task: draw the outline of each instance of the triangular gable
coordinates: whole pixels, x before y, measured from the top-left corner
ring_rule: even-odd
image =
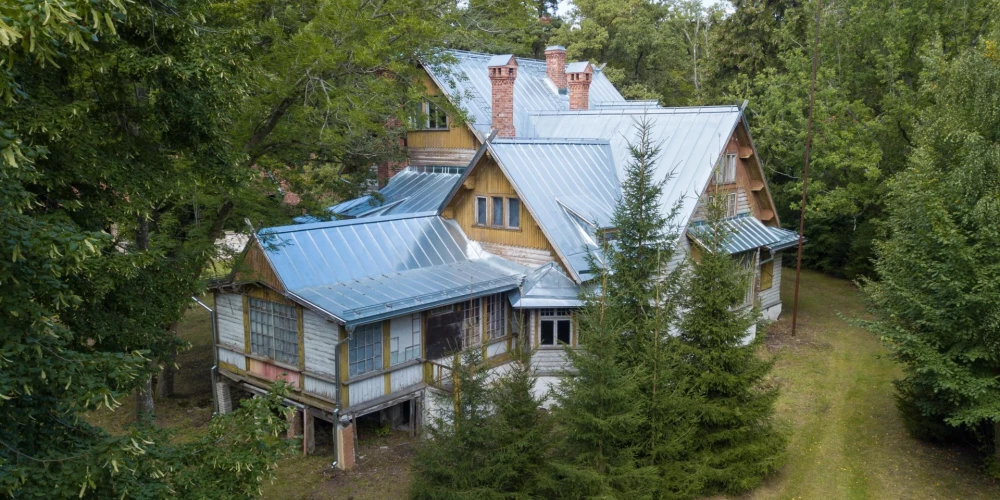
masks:
[[[244,251],[242,258],[234,270],[233,277],[236,282],[255,282],[260,283],[278,292],[285,292],[286,288],[274,269],[266,254],[261,247],[259,240],[253,234]]]

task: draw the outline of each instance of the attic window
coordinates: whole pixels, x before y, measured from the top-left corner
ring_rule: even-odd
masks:
[[[477,225],[481,225],[485,226],[487,222],[487,197],[476,197],[475,212],[475,220]]]
[[[420,130],[448,130],[448,122],[447,115],[443,109],[428,101],[421,101],[413,128]]]
[[[507,228],[519,228],[520,220],[520,206],[519,199],[515,198],[508,198],[507,201],[508,206],[507,215]]]
[[[734,153],[730,154],[726,154],[720,161],[715,170],[713,181],[715,185],[736,183],[736,161],[737,155]]]

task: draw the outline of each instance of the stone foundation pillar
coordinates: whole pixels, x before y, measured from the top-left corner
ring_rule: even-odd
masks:
[[[303,411],[294,408],[287,418],[289,424],[287,432],[287,439],[294,439],[303,435]]]
[[[217,382],[215,385],[215,389],[217,397],[218,406],[217,411],[218,414],[227,414],[233,412],[233,405],[230,387],[226,382]]]

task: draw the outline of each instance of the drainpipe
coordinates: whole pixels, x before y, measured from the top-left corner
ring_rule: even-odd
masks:
[[[212,387],[213,411],[213,416],[219,412],[219,406],[217,390],[218,368],[218,342],[216,328],[216,319],[214,310],[209,307],[204,303],[194,296],[190,298],[207,311],[210,313],[210,319],[212,335],[212,342],[213,364],[210,370]]]

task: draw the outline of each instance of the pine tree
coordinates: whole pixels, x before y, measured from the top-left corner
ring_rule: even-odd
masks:
[[[531,497],[544,475],[548,458],[549,422],[540,407],[542,401],[533,394],[535,379],[528,354],[520,351],[511,353],[512,361],[490,371],[483,363],[482,348],[472,347],[453,357],[452,369],[454,385],[450,394],[438,395],[438,403],[444,411],[434,416],[428,430],[429,438],[421,443],[413,463],[414,477],[410,493],[412,498],[512,498]]]
[[[759,315],[758,308],[743,306],[752,275],[726,252],[725,244],[730,234],[723,223],[723,208],[719,202],[708,204],[709,217],[701,232],[700,262],[694,265],[686,296],[686,302],[678,339],[678,354],[684,361],[679,367],[680,377],[690,385],[699,399],[694,401],[697,419],[693,465],[699,468],[695,473],[707,494],[719,491],[730,493],[746,491],[760,484],[765,475],[778,469],[786,442],[784,435],[775,428],[772,420],[778,389],[766,380],[774,362],[760,358],[756,352],[764,336],[759,331],[753,341],[745,342]]]

